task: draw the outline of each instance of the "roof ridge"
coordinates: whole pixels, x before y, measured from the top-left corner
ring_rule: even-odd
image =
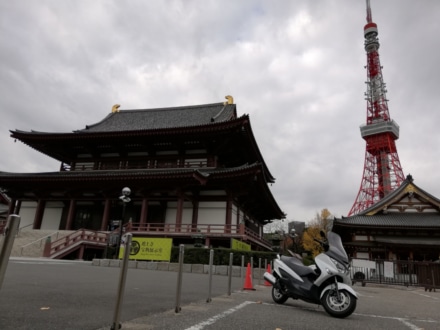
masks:
[[[216,103],[210,103],[206,104],[190,105],[183,106],[165,107],[151,108],[139,109],[121,109],[120,111],[116,112],[115,113],[115,114],[119,113],[120,114],[126,112],[137,112],[160,111],[176,110],[189,109],[200,108],[213,107],[221,105],[225,105],[224,104],[223,102],[220,102]]]

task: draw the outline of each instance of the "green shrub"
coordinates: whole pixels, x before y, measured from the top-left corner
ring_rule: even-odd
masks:
[[[259,258],[261,258],[261,266],[264,267],[265,260],[270,263],[276,256],[276,253],[272,252],[254,251],[240,251],[222,248],[214,249],[214,254],[213,265],[229,265],[230,253],[233,253],[233,265],[240,266],[242,261],[242,256],[244,256],[244,266],[251,262],[251,257],[253,257],[253,266],[258,268]],[[184,253],[184,264],[209,264],[210,249],[196,248],[185,248]],[[173,247],[171,253],[171,262],[175,263],[179,261],[179,247]]]

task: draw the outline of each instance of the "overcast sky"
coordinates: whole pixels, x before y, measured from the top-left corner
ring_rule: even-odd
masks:
[[[308,221],[325,207],[336,216],[348,215],[361,183],[366,144],[360,135],[359,126],[366,122],[366,102],[364,98],[366,76],[363,28],[366,22],[365,0],[274,0],[122,1],[41,0],[37,1],[0,0],[0,143],[1,147],[0,172],[35,172],[58,171],[59,163],[11,138],[8,131],[13,129],[55,132],[70,132],[102,120],[117,102],[121,110],[191,105],[224,102],[224,95],[233,95],[239,115],[249,114],[254,134],[267,164],[276,181],[271,190],[288,220]],[[379,50],[391,118],[400,125],[400,138],[396,143],[404,175],[411,174],[418,186],[440,199],[440,0],[371,0],[373,22],[378,24],[380,45]]]

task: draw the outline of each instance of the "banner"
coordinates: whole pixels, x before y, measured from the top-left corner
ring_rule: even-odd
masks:
[[[246,251],[251,251],[251,245],[243,242],[236,239],[231,238],[231,249],[235,250]]]
[[[136,260],[145,260],[166,261],[170,261],[171,257],[172,239],[170,238],[154,238],[132,237],[132,241],[130,249],[129,259]],[[123,258],[124,251],[125,247],[124,238],[121,242],[121,247],[119,253],[119,258]]]

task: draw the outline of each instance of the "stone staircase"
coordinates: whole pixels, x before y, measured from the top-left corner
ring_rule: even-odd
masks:
[[[20,230],[18,234],[15,238],[13,246],[11,253],[11,257],[42,257],[46,241],[49,236],[52,242],[64,237],[75,232],[76,231],[69,231],[61,230],[57,231],[51,230],[37,230],[29,229],[23,228],[25,229]]]

